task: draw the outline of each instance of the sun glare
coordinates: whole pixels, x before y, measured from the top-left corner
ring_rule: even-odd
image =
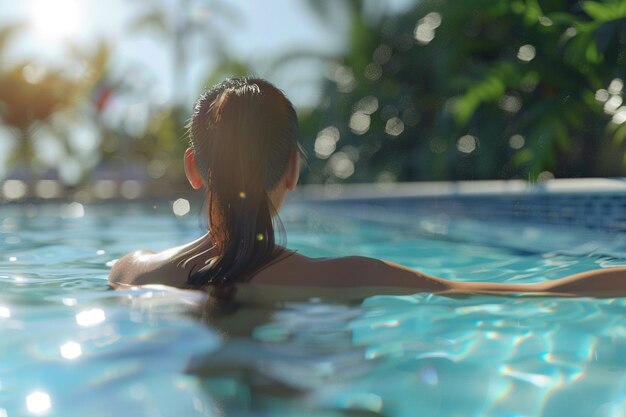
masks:
[[[80,18],[79,2],[76,0],[34,0],[31,4],[31,17],[34,28],[44,36],[48,40],[57,40],[69,38],[77,33],[79,28]]]

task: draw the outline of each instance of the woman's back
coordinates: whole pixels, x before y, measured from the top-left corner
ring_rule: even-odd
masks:
[[[606,297],[626,296],[626,267],[619,267],[588,271],[555,280],[531,284],[507,284],[487,282],[461,282],[434,277],[403,266],[381,260],[357,256],[337,258],[311,258],[285,249],[277,257],[249,275],[239,286],[248,299],[251,294],[267,294],[266,290],[259,292],[258,288],[273,288],[275,300],[304,299],[314,296],[328,296],[332,298],[357,299],[373,294],[389,293],[400,294],[423,292],[440,293],[452,295],[457,294],[485,293],[494,294],[527,293],[568,296],[582,295]],[[141,250],[127,255],[115,263],[108,278],[112,288],[124,288],[142,285],[157,284],[189,289],[188,278],[194,268],[192,264],[180,265],[181,256],[199,243],[195,242],[160,252]],[[211,260],[212,252],[208,251],[197,258],[197,262],[203,263]]]
[[[416,271],[380,260],[358,256],[337,258],[311,258],[290,250],[282,250],[277,256],[257,270],[250,273],[245,282],[257,285],[266,285],[338,289],[360,287],[385,287],[406,288],[413,292],[419,291],[444,291],[448,289],[441,280],[421,274]],[[214,254],[210,250],[197,258],[193,264],[181,265],[180,258],[198,243],[196,242],[159,252],[142,250],[126,255],[115,264],[109,276],[109,282],[114,287],[153,284],[159,284],[177,287],[186,287],[188,278],[196,266],[208,262]]]

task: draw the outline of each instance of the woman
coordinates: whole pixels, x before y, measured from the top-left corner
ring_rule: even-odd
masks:
[[[208,289],[219,299],[229,299],[234,295],[236,284],[249,283],[256,287],[279,286],[301,291],[306,287],[315,287],[320,293],[324,289],[345,289],[362,294],[387,292],[474,293],[535,293],[569,295],[626,295],[626,267],[590,271],[557,280],[533,284],[509,284],[485,282],[459,282],[433,277],[393,263],[364,257],[324,258],[310,258],[281,247],[275,244],[272,220],[282,205],[288,192],[295,188],[299,178],[300,160],[298,141],[298,122],[293,106],[281,91],[267,81],[249,78],[234,78],[220,83],[202,95],[197,102],[189,126],[190,147],[185,151],[184,162],[185,171],[192,188],[205,190],[209,225],[208,233],[194,242],[157,253],[143,250],[126,255],[115,264],[109,276],[110,283],[114,288],[148,284],[162,284],[176,287]]]

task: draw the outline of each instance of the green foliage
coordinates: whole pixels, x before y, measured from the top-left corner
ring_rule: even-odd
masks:
[[[284,55],[269,71],[275,71],[289,61],[312,58],[326,62],[327,68],[320,106],[301,113],[301,129],[310,164],[302,180],[315,183],[506,178],[537,179],[544,170],[562,177],[593,176],[626,176],[626,109],[623,92],[626,75],[626,0],[585,1],[565,0],[418,0],[403,13],[382,13],[385,3],[354,0],[310,0],[311,12],[325,20],[342,6],[349,17],[348,48],[341,56],[329,56],[301,49]],[[189,62],[213,69],[204,79],[208,86],[228,76],[251,74],[256,66],[231,57],[226,36],[240,17],[226,1],[179,0],[156,8],[147,0],[128,32],[149,32],[158,34],[170,51],[173,80],[177,94],[169,105],[149,103],[142,86],[127,79],[113,79],[109,68],[112,47],[103,42],[81,48],[69,45],[68,68],[86,65],[85,75],[79,79],[69,78],[66,71],[50,69],[37,73],[37,62],[24,62],[7,68],[6,59],[0,60],[0,122],[15,133],[13,164],[33,166],[36,162],[32,133],[42,127],[59,130],[55,136],[69,158],[81,159],[68,142],[66,128],[74,120],[87,121],[100,130],[98,154],[93,160],[115,171],[128,164],[142,165],[160,187],[164,176],[179,182],[184,178],[178,159],[185,148],[185,126],[190,110],[188,92],[198,88],[189,84]],[[112,122],[106,116],[109,104],[130,98],[147,110],[146,125],[127,130],[124,121]],[[21,26],[17,24],[0,28],[0,59]],[[68,122],[63,126],[52,122],[60,115]],[[85,176],[92,166],[83,165]]]
[[[626,78],[626,0],[576,2],[569,0],[477,0],[469,2],[437,0],[423,0],[401,14],[389,14],[380,19],[373,19],[351,2],[344,3],[352,15],[352,35],[347,53],[329,61],[329,76],[324,85],[324,104],[301,116],[304,141],[312,155],[307,181],[313,182],[509,178],[537,178],[542,171],[549,171],[561,177],[626,175],[625,164],[600,159],[612,148],[614,153],[624,152],[621,143],[626,136],[625,108],[621,105],[623,82]],[[333,145],[323,129],[330,126],[340,135]],[[318,5],[315,9],[321,14],[326,9]],[[376,103],[364,110],[364,102]]]

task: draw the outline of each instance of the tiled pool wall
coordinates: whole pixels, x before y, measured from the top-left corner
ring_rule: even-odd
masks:
[[[626,233],[626,178],[587,178],[583,179],[556,179],[537,184],[531,184],[522,180],[488,181],[354,184],[313,185],[303,186],[289,197],[292,202],[320,203],[345,206],[348,211],[356,204],[389,213],[439,213],[462,217],[524,223],[545,224],[589,229],[607,232]],[[0,205],[10,203],[14,204],[46,202],[66,202],[76,200],[76,195],[60,195],[40,197],[27,191],[26,185],[14,180],[0,181]],[[86,203],[150,200],[173,201],[182,197],[199,201],[198,193],[192,195],[191,190],[181,190],[178,195],[160,196],[135,195],[118,198],[110,195],[100,198],[96,192],[89,194]]]
[[[452,216],[512,222],[555,225],[626,234],[626,179],[585,179],[581,180],[554,180],[538,185],[531,185],[522,181],[492,181],[460,183],[423,183],[388,185],[361,185],[336,187],[307,187],[294,200],[313,202],[322,201],[326,204],[352,206],[356,204],[386,210],[388,214],[412,212],[440,213]]]

